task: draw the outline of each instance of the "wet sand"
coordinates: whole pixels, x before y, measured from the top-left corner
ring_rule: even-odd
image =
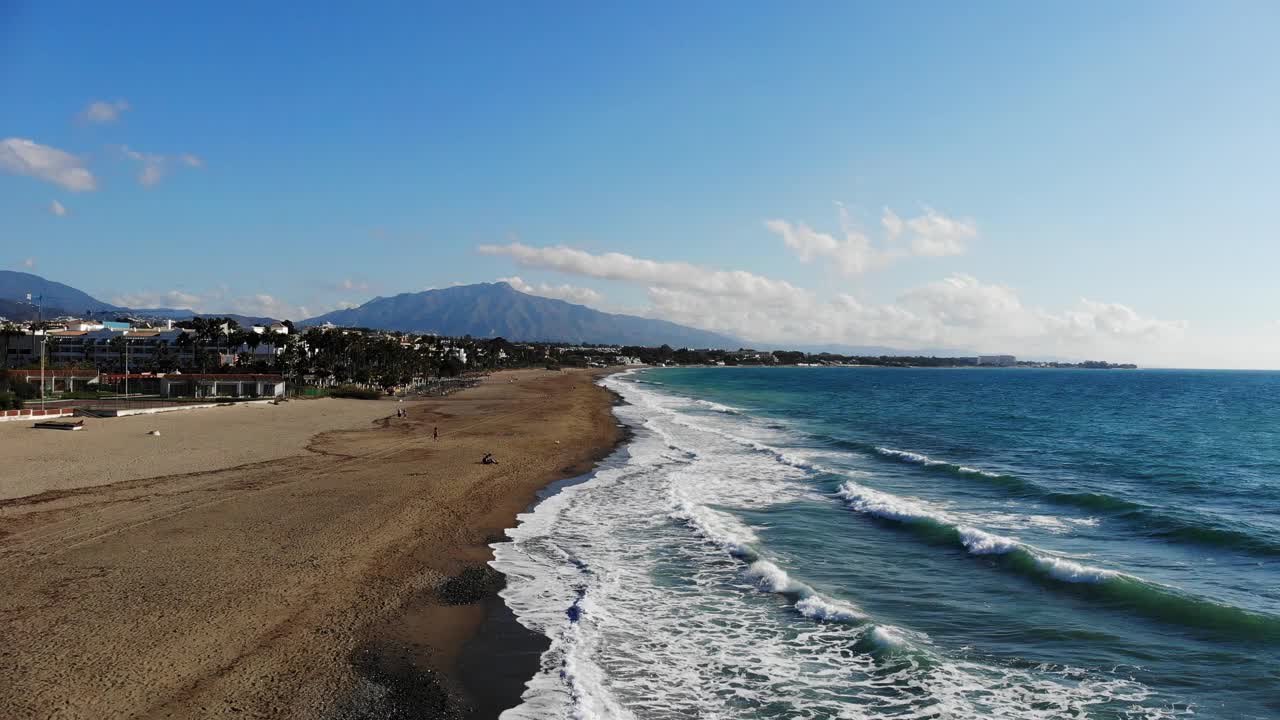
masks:
[[[286,457],[156,477],[142,460],[135,477],[104,486],[69,488],[0,502],[0,569],[7,581],[0,595],[0,717],[125,718],[283,717],[292,718],[459,717],[498,710],[482,683],[455,681],[460,651],[493,608],[491,597],[501,581],[485,565],[493,542],[548,482],[579,474],[613,448],[619,436],[610,410],[611,396],[586,372],[520,371],[495,375],[480,386],[449,397],[404,404],[411,411],[408,420],[394,419],[395,402],[367,401],[382,419],[363,429],[327,431]],[[497,641],[491,663],[517,674]],[[133,419],[100,420],[79,436]],[[483,453],[494,452],[499,465],[479,465]],[[18,466],[8,464],[0,476],[2,486]],[[476,664],[474,642],[462,664]],[[520,649],[526,667],[532,645]]]

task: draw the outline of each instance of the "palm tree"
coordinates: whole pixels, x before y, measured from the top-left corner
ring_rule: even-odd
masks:
[[[184,331],[179,334],[175,339],[175,345],[185,352],[194,352],[195,341],[192,334]],[[195,363],[195,359],[193,356],[193,366]]]
[[[14,323],[6,323],[0,326],[0,371],[4,370],[7,366],[8,362],[8,354],[12,338],[23,336],[26,332]]]

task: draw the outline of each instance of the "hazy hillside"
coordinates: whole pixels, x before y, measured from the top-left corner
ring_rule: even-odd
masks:
[[[338,325],[365,327],[412,332],[431,332],[451,336],[502,337],[513,340],[646,345],[651,346],[666,344],[676,347],[737,347],[742,343],[729,337],[664,321],[602,312],[563,301],[520,293],[506,283],[483,283],[373,299],[357,308],[333,312],[303,321],[302,326],[331,322]]]
[[[16,271],[0,270],[0,300],[25,301],[27,293],[31,294],[33,301],[51,308],[60,308],[69,313],[80,314],[97,311],[110,311],[120,309],[115,306],[103,302],[79,290],[58,282],[47,280],[34,274]]]

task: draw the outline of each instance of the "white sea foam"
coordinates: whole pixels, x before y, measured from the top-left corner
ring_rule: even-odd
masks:
[[[930,508],[921,501],[906,498],[869,488],[849,480],[836,493],[847,502],[850,507],[856,511],[892,520],[903,522],[930,521],[940,524],[951,524],[950,520],[941,512]]]
[[[698,399],[693,402],[700,406],[718,412],[728,414],[738,414],[742,411],[736,408],[712,401],[706,400]]]
[[[883,649],[888,649],[892,650],[901,649],[908,646],[907,639],[901,629],[885,625],[875,625],[869,633],[869,638],[874,644]]]
[[[894,458],[907,462],[922,465],[928,467],[949,467],[959,473],[992,477],[999,477],[999,474],[984,470],[932,458],[926,455],[914,452],[884,447],[875,447],[876,452],[883,456]]]
[[[795,609],[803,615],[814,620],[851,623],[865,620],[867,616],[859,609],[848,603],[827,598],[814,594],[800,599],[794,605]]]
[[[898,450],[884,447],[877,447],[876,451],[885,456],[892,457],[914,463],[928,465],[926,464],[937,463],[925,455],[909,451]]]
[[[705,538],[718,545],[735,557],[751,557],[755,555],[752,545],[758,541],[756,535],[750,528],[727,513],[720,512],[680,497],[677,490],[675,501],[678,505],[669,514],[675,519],[685,521]]]
[[[855,511],[905,523],[922,522],[954,530],[959,541],[968,552],[975,555],[1001,555],[1022,551],[1032,559],[1036,568],[1055,580],[1071,583],[1098,583],[1122,576],[1143,582],[1140,578],[1112,570],[1085,565],[1062,557],[1012,538],[963,524],[948,513],[934,508],[919,500],[905,498],[868,488],[850,481],[843,484],[837,494]]]
[[[757,560],[750,565],[746,571],[747,577],[752,579],[763,591],[775,593],[782,593],[799,589],[786,572],[770,561],[764,560]]]
[[[1063,582],[1076,583],[1100,583],[1123,575],[1115,571],[1085,565],[1066,559],[1048,555],[1038,552],[1032,552],[1036,565],[1052,577]]]
[[[971,527],[959,527],[959,533],[961,541],[970,553],[979,555],[990,554],[1006,554],[1020,548],[1019,543],[1013,539],[993,534]]]
[[[733,509],[796,499],[785,490],[803,473],[719,436],[675,424],[681,410],[643,401],[630,380],[606,380],[634,404],[617,408],[618,416],[638,430],[625,457],[584,483],[570,486],[523,515],[509,542],[495,545],[495,565],[508,576],[503,596],[521,623],[551,639],[537,675],[528,683],[522,704],[502,715],[508,720],[581,718],[698,717],[728,720],[755,716],[857,718],[881,717],[972,717],[1037,718],[1094,716],[1123,701],[1127,716],[1142,717],[1149,690],[1126,678],[1099,678],[1087,672],[997,667],[951,655],[910,629],[868,620],[853,604],[823,595],[796,579]],[[796,613],[778,613],[779,603],[761,592],[784,598]],[[947,512],[919,501],[916,508],[945,516]],[[734,547],[749,559],[732,559]]]

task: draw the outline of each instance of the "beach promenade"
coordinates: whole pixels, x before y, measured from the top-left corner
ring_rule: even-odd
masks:
[[[594,384],[594,372],[529,370],[502,373],[451,397],[416,402],[317,400],[95,421],[82,433],[42,432],[23,427],[0,427],[0,628],[0,718],[385,717],[406,709],[382,676],[387,654],[394,651],[399,681],[409,678],[422,702],[450,689],[453,659],[485,615],[480,605],[440,601],[439,586],[453,576],[476,577],[490,553],[487,547],[548,482],[585,471],[618,441],[609,393]],[[409,409],[408,419],[395,418],[397,406]],[[490,451],[498,465],[478,463]]]

